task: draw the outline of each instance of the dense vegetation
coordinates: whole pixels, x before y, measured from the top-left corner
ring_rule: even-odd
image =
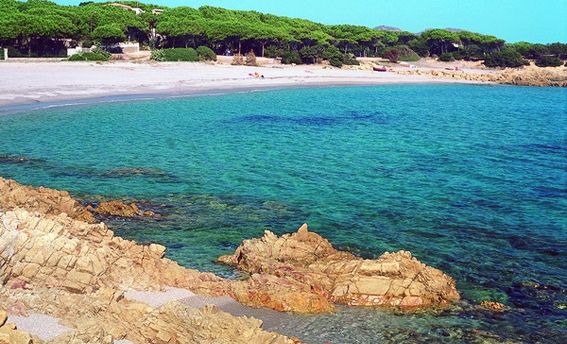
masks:
[[[111,55],[110,53],[100,50],[95,50],[97,51],[89,52],[83,52],[70,56],[68,60],[71,61],[107,61],[110,59]]]
[[[200,61],[196,50],[192,48],[170,48],[168,49],[154,50],[152,54],[152,59],[158,61],[171,61],[176,62],[180,61],[191,62],[195,62]]]
[[[284,17],[250,11],[238,11],[206,6],[197,9],[188,7],[169,8],[128,1],[117,3],[99,3],[85,2],[77,6],[60,6],[45,0],[0,0],[0,45],[9,47],[11,56],[65,56],[65,49],[80,44],[87,47],[94,43],[105,47],[124,40],[140,42],[144,46],[155,49],[191,48],[203,50],[196,55],[201,59],[212,59],[213,54],[245,54],[252,51],[258,56],[280,57],[284,63],[317,63],[325,59],[335,66],[357,63],[355,57],[383,56],[393,61],[416,61],[419,57],[434,56],[446,61],[459,60],[486,60],[489,66],[515,66],[525,64],[524,59],[539,60],[538,65],[556,65],[558,60],[567,60],[567,44],[557,43],[547,45],[524,43],[506,44],[504,40],[493,36],[464,31],[433,29],[418,34],[402,31],[387,31],[352,25],[324,25],[307,20]],[[180,51],[174,50],[159,54],[179,58]],[[210,48],[205,53],[201,46]],[[134,11],[137,6],[143,11]]]

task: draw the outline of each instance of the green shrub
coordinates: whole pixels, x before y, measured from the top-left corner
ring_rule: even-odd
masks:
[[[152,50],[151,53],[151,60],[158,61],[165,61],[164,51],[162,49],[158,49],[156,50]]]
[[[401,52],[396,48],[388,48],[384,50],[383,57],[388,59],[390,62],[394,63],[398,62],[401,55]]]
[[[452,53],[442,53],[438,58],[439,61],[448,62],[456,61],[455,60],[455,58],[454,58]]]
[[[542,56],[535,61],[536,66],[541,67],[557,67],[562,65],[562,61],[557,57],[553,56]]]
[[[408,45],[410,49],[411,49],[420,56],[423,57],[427,57],[430,55],[429,51],[429,47],[427,41],[422,39],[417,38],[419,39],[414,39],[408,42]]]
[[[464,58],[464,57],[460,51],[456,51],[452,53],[452,55],[455,61],[456,60],[463,60]]]
[[[9,58],[12,57],[24,57],[28,56],[26,54],[22,54],[19,50],[13,47],[8,47],[8,54]]]
[[[265,57],[270,58],[275,58],[280,57],[283,55],[284,51],[281,49],[273,45],[271,46],[266,47],[264,53]]]
[[[211,49],[209,47],[203,46],[199,46],[196,50],[198,56],[201,61],[215,61],[217,60],[217,56],[215,52]]]
[[[478,45],[472,44],[460,51],[460,53],[466,61],[478,61],[484,59],[484,52]]]
[[[510,67],[514,68],[529,64],[529,61],[523,59],[521,54],[512,48],[506,48],[501,51],[491,53],[486,56],[484,63],[487,67]]]
[[[95,46],[95,42],[89,39],[85,39],[82,43],[82,47],[89,48],[93,46],[94,44]]]
[[[303,63],[306,64],[313,64],[318,63],[322,56],[325,49],[326,48],[320,45],[315,45],[317,46],[306,46],[302,48],[299,52],[301,58]]]
[[[100,50],[94,50],[91,52],[83,52],[73,55],[68,58],[68,61],[109,61],[109,60],[111,56],[112,55],[107,52]]]
[[[360,63],[356,58],[354,55],[348,53],[343,55],[343,64],[346,65],[360,65]]]
[[[417,53],[407,46],[405,45],[400,45],[395,47],[400,53],[400,55],[398,59],[400,61],[413,62],[417,61],[421,58],[420,57]]]
[[[332,45],[325,49],[325,50],[322,55],[323,58],[329,62],[331,66],[338,67],[338,68],[342,67],[342,66],[344,62],[344,54],[336,47]]]
[[[170,48],[172,49],[153,50],[151,58],[156,61],[175,62],[183,61],[184,62],[199,62],[199,56],[196,50],[192,48]]]
[[[281,59],[282,64],[302,64],[302,60],[300,55],[297,51],[289,50],[288,51],[284,51],[282,55],[282,61]]]
[[[110,24],[99,26],[94,29],[91,35],[93,39],[97,40],[102,43],[107,44],[117,43],[126,39],[126,35],[117,23]]]

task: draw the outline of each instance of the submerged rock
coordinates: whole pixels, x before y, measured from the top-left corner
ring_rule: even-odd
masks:
[[[125,203],[121,201],[117,200],[112,200],[114,201],[102,202],[96,207],[95,212],[100,215],[114,216],[121,217],[125,217],[129,218],[139,216],[144,216],[144,212],[141,211],[135,203]]]
[[[425,265],[413,257],[410,252],[404,251],[393,253],[386,253],[374,260],[368,260],[357,257],[349,253],[336,250],[328,241],[317,234],[308,231],[307,225],[303,225],[297,232],[279,237],[268,231],[261,239],[245,240],[233,255],[220,257],[219,262],[233,266],[245,271],[263,276],[276,276],[285,280],[292,285],[302,285],[313,293],[317,294],[331,302],[355,306],[377,306],[396,307],[407,309],[446,305],[459,299],[454,280],[439,270]]]
[[[459,298],[452,279],[438,270],[425,266],[407,252],[387,253],[375,260],[365,260],[348,253],[335,250],[328,241],[303,227],[296,233],[279,237],[269,232],[261,239],[246,240],[232,256],[221,257],[221,261],[251,273],[250,278],[243,280],[226,280],[212,274],[184,268],[164,257],[165,247],[158,245],[142,245],[116,236],[104,223],[92,224],[82,221],[78,215],[84,208],[67,193],[43,188],[33,188],[0,178],[0,309],[6,309],[13,314],[41,313],[60,319],[62,324],[75,330],[59,338],[52,343],[111,343],[115,340],[125,339],[138,343],[294,343],[291,338],[262,330],[260,321],[252,318],[237,318],[212,307],[193,309],[175,302],[159,307],[124,298],[125,290],[160,291],[169,288],[184,288],[194,293],[212,296],[229,296],[246,305],[300,313],[332,312],[334,302],[350,305],[393,306],[405,309],[443,305]],[[131,211],[139,214],[139,209],[130,206]]]
[[[503,312],[508,309],[507,308],[504,304],[498,302],[492,301],[483,301],[479,304],[481,308],[495,312]]]

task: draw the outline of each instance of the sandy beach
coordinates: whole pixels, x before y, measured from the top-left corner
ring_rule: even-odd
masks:
[[[127,62],[121,61],[107,63],[81,62],[29,62],[11,61],[0,64],[0,73],[3,77],[3,82],[0,86],[0,111],[8,106],[40,104],[92,98],[163,94],[176,95],[185,95],[244,90],[256,90],[285,87],[339,85],[372,85],[406,83],[453,83],[457,82],[480,83],[473,81],[436,78],[426,75],[401,75],[395,72],[408,68],[394,68],[392,72],[374,72],[370,70],[348,70],[319,65],[299,66],[266,65],[261,67],[233,66],[224,64]],[[264,75],[264,78],[256,78],[250,74]]]

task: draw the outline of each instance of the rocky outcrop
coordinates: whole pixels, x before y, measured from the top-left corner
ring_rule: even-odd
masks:
[[[220,257],[219,261],[251,273],[286,278],[288,283],[301,285],[331,302],[356,306],[383,306],[407,309],[446,305],[459,299],[454,280],[437,269],[427,266],[416,259],[407,250],[394,253],[385,253],[376,260],[368,260],[357,257],[349,253],[336,250],[328,241],[317,234],[308,231],[307,225],[303,225],[297,232],[279,237],[268,231],[261,239],[245,240],[233,255]]]
[[[90,223],[95,223],[95,218],[91,213],[77,201],[70,196],[68,192],[55,190],[42,187],[34,188],[34,187],[22,185],[12,180],[5,179],[0,176],[0,209],[9,210],[16,208],[21,208],[45,214],[56,215],[63,213],[74,219]]]
[[[256,276],[244,281],[230,281],[222,279],[212,274],[184,268],[164,257],[165,247],[155,244],[144,246],[118,237],[102,223],[98,224],[89,224],[71,219],[65,213],[55,216],[29,212],[23,209],[17,209],[0,214],[0,282],[14,288],[27,288],[48,287],[63,288],[70,292],[81,293],[93,292],[104,287],[117,287],[123,290],[129,289],[144,290],[159,290],[166,286],[185,288],[198,293],[215,296],[228,295],[243,303],[256,307],[266,307],[281,311],[292,311],[305,313],[330,311],[333,307],[326,299],[311,291],[309,287],[287,277],[269,276]]]
[[[425,266],[407,252],[387,253],[375,260],[365,260],[334,249],[327,240],[303,227],[296,233],[279,237],[269,232],[261,239],[246,240],[232,256],[221,257],[221,261],[251,273],[249,278],[242,280],[225,280],[212,274],[184,268],[164,257],[165,247],[158,245],[140,245],[116,236],[104,223],[92,224],[80,220],[81,206],[67,194],[48,189],[28,187],[0,178],[0,309],[6,309],[13,315],[25,316],[31,312],[43,313],[57,318],[75,331],[56,338],[52,343],[111,343],[116,339],[127,339],[137,343],[293,343],[290,338],[261,330],[259,321],[251,318],[236,318],[213,307],[196,310],[175,302],[155,309],[148,304],[123,298],[127,290],[158,291],[171,287],[187,289],[195,293],[213,296],[229,296],[249,306],[301,313],[316,313],[333,311],[335,303],[370,306],[393,306],[405,309],[443,305],[459,298],[453,280],[438,270]]]
[[[226,281],[214,275],[183,268],[173,261],[164,258],[165,248],[159,245],[144,246],[115,236],[104,224],[89,224],[70,217],[78,206],[68,194],[43,188],[35,189],[4,180],[5,185],[11,185],[10,190],[22,190],[17,192],[9,192],[10,205],[19,204],[30,206],[25,200],[42,200],[30,204],[50,204],[38,207],[46,213],[32,212],[18,208],[0,214],[0,281],[7,285],[32,285],[36,287],[55,287],[78,293],[91,292],[103,287],[118,287],[123,289],[158,290],[166,286],[186,288],[198,293],[215,296],[228,295],[247,305],[301,313],[317,313],[333,311],[333,303],[353,305],[395,306],[405,308],[441,305],[459,298],[451,279],[437,270],[420,263],[407,252],[385,254],[377,260],[363,260],[348,253],[335,250],[328,241],[304,228],[297,233],[279,238],[269,233],[261,240],[248,240],[239,248],[234,256],[224,257],[220,260],[253,274],[249,279],[238,281]],[[63,200],[67,206],[58,207],[56,200]],[[66,211],[55,216],[62,209]]]
[[[156,215],[151,211],[143,211],[134,203],[126,203],[119,200],[106,201],[100,202],[96,208],[89,206],[84,206],[79,202],[72,198],[68,192],[41,187],[36,188],[19,184],[13,180],[8,180],[0,177],[0,209],[9,210],[17,208],[22,208],[34,212],[52,215],[66,214],[71,218],[89,223],[96,223],[95,215],[132,218],[130,217],[152,217]]]
[[[79,293],[91,292],[103,287],[118,287],[124,289],[158,290],[164,286],[173,286],[186,288],[213,295],[225,294],[227,287],[225,281],[214,275],[183,268],[173,261],[164,258],[165,247],[153,244],[145,246],[117,237],[103,224],[90,224],[72,219],[65,214],[55,216],[29,212],[23,209],[17,209],[0,214],[0,280],[5,284],[24,284],[39,287],[56,287]]]
[[[30,334],[22,331],[17,330],[17,327],[13,324],[7,322],[7,315],[6,311],[0,310],[0,344],[32,344],[32,338]]]
[[[490,311],[500,313],[498,312],[503,312],[507,310],[507,307],[503,304],[498,302],[492,301],[482,301],[479,306],[484,309]]]
[[[499,74],[495,79],[496,82],[504,84],[526,86],[544,86],[563,87],[567,87],[567,68],[563,67],[548,67],[544,68],[540,67],[531,66],[518,69],[506,69]]]
[[[134,203],[125,203],[121,201],[117,200],[113,200],[106,202],[102,202],[95,208],[94,212],[100,215],[121,217],[130,218],[140,216],[151,217],[155,215],[152,211],[145,211],[140,210],[138,206]]]
[[[256,282],[231,282],[210,274],[184,268],[164,257],[165,247],[158,245],[143,246],[115,236],[104,224],[90,224],[70,218],[67,214],[46,215],[18,208],[5,212],[0,211],[0,281],[4,287],[0,289],[0,306],[10,310],[11,314],[25,316],[31,311],[49,314],[62,320],[76,331],[53,343],[112,343],[113,339],[126,338],[138,343],[292,343],[287,337],[263,331],[258,320],[246,318],[237,318],[209,307],[201,310],[191,309],[176,304],[155,309],[143,303],[124,299],[123,294],[125,290],[159,290],[170,286],[188,289],[197,293],[216,296],[225,295],[246,295],[248,301],[258,306],[264,306],[262,295],[270,295],[281,304],[288,304],[282,299],[292,293],[274,279],[262,284],[255,290]]]
[[[507,68],[503,70],[494,70],[467,72],[461,70],[413,69],[397,71],[398,74],[407,75],[418,75],[444,79],[451,79],[478,82],[482,82],[524,86],[540,86],[567,87],[567,68],[563,67],[550,67],[544,68],[533,66],[519,68]]]
[[[74,330],[59,336],[48,343],[53,344],[84,343],[99,344],[103,343],[112,344],[114,340],[126,339],[134,343],[153,343],[157,344],[186,343],[255,343],[292,344],[293,340],[282,335],[261,330],[261,321],[247,317],[235,317],[218,309],[214,306],[207,306],[201,309],[191,308],[174,301],[156,309],[141,302],[125,299],[121,290],[102,288],[94,293],[70,293],[60,289],[38,288],[32,291],[8,289],[0,290],[0,306],[5,306],[17,300],[31,309],[37,310],[59,319]]]

